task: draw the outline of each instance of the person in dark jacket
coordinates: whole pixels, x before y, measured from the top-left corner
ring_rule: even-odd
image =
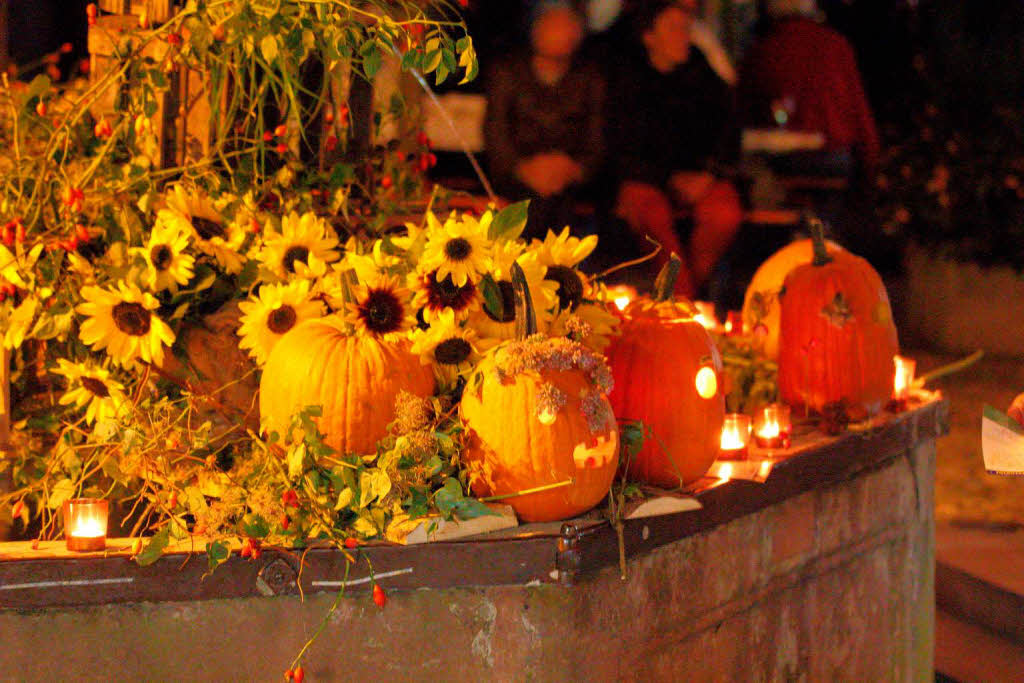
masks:
[[[531,28],[531,49],[499,63],[489,78],[487,110],[484,133],[492,178],[499,193],[508,199],[531,198],[530,216],[525,237],[542,237],[549,228],[559,230],[573,220],[573,208],[580,190],[594,175],[601,163],[604,151],[603,126],[604,81],[596,67],[578,58],[578,51],[583,35],[583,19],[578,9],[570,3],[541,0],[535,8]]]
[[[608,132],[610,164],[619,179],[615,211],[637,236],[649,235],[662,245],[661,261],[674,251],[685,261],[676,291],[691,298],[705,281],[734,238],[742,219],[741,199],[725,173],[738,154],[738,132],[734,120],[733,93],[691,41],[690,29],[697,10],[697,0],[657,0],[640,5],[635,16],[635,35],[642,49],[617,61],[609,75]],[[686,209],[693,218],[693,230],[685,245],[676,230],[676,207]]]

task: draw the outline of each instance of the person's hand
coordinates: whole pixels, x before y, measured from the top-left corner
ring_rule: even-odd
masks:
[[[670,185],[680,202],[689,205],[695,204],[709,193],[715,181],[714,176],[708,172],[679,171],[672,174],[669,180]]]
[[[557,152],[534,155],[521,161],[517,168],[517,174],[520,180],[540,196],[545,197],[560,193],[565,190],[568,186],[582,177],[582,168],[580,164],[564,153]]]
[[[1024,392],[1015,398],[1008,409],[1009,416],[1017,421],[1024,427]]]

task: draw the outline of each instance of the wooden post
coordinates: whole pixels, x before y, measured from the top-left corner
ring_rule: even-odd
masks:
[[[11,407],[9,373],[10,369],[10,351],[6,348],[0,346],[0,452],[7,450],[10,444],[11,416]]]

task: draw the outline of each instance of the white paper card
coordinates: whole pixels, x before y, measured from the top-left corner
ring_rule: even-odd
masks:
[[[982,445],[985,468],[989,473],[1005,475],[1024,475],[1024,428],[1004,413],[987,405],[983,408],[982,427]]]

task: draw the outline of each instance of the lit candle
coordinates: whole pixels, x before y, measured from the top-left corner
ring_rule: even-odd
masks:
[[[740,311],[728,311],[725,327],[726,336],[740,336],[744,334],[744,324],[742,314]]]
[[[607,293],[608,297],[614,304],[619,311],[623,311],[637,296],[637,292],[635,288],[627,285],[615,285],[607,288]]]
[[[772,404],[762,408],[757,414],[754,421],[754,434],[757,445],[762,448],[788,448],[790,444],[791,432],[791,426],[790,407],[782,404]]]
[[[68,550],[82,552],[99,551],[105,549],[108,517],[108,501],[103,499],[93,499],[84,498],[68,500],[63,505],[66,546]]]
[[[735,413],[725,414],[720,443],[722,459],[743,460],[747,458],[747,450],[750,433],[751,420],[748,415]]]
[[[897,355],[894,358],[895,373],[894,376],[894,382],[893,399],[897,401],[905,401],[909,398],[911,389],[914,379],[916,364],[915,360]]]

